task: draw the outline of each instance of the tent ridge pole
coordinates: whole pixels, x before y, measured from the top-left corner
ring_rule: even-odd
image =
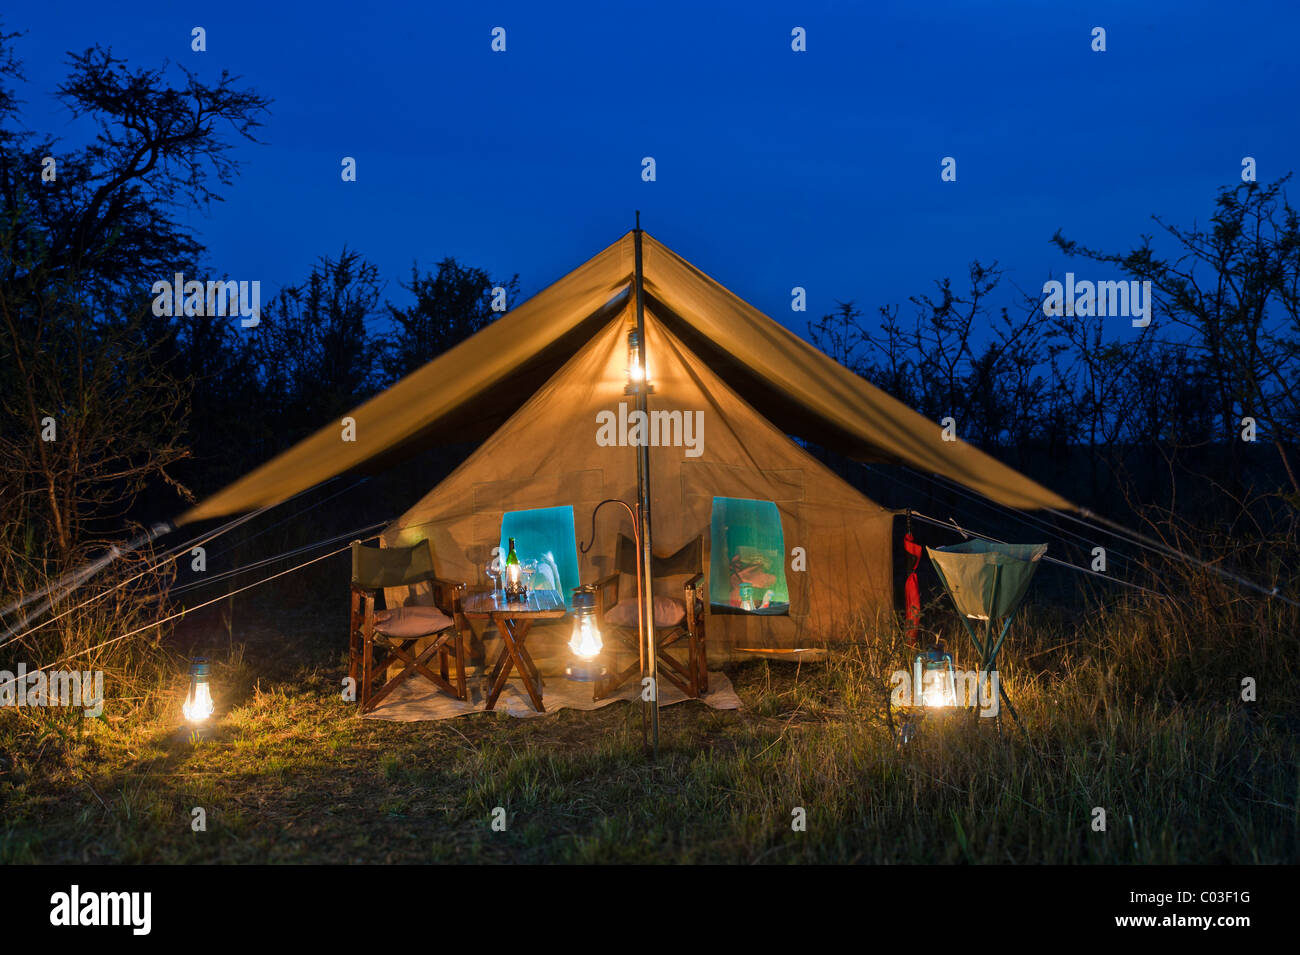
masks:
[[[657,758],[659,741],[658,710],[657,651],[653,614],[653,584],[649,447],[647,439],[637,445],[638,510],[640,526],[640,561],[642,605],[639,609],[643,634],[643,712],[648,707],[651,732],[651,752]],[[638,342],[638,361],[643,373],[637,393],[637,410],[648,419],[648,372],[644,309],[642,234],[637,210],[634,230],[636,327]],[[644,701],[645,680],[650,679],[651,699]]]

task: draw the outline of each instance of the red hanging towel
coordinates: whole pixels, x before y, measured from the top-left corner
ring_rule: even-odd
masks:
[[[904,547],[907,553],[916,558],[905,585],[906,622],[908,626],[907,637],[910,646],[916,646],[918,642],[920,615],[920,601],[918,577],[917,573],[924,550],[922,545],[917,544],[909,530],[904,539]]]

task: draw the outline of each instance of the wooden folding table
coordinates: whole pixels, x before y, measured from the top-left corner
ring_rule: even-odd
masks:
[[[526,647],[526,638],[534,620],[562,618],[567,612],[565,604],[557,591],[532,591],[525,602],[507,602],[501,593],[481,593],[468,596],[462,602],[462,612],[466,618],[493,621],[503,641],[503,649],[489,676],[491,690],[486,703],[486,710],[493,710],[513,668],[517,671],[534,708],[539,712],[545,712],[542,698],[540,673]]]

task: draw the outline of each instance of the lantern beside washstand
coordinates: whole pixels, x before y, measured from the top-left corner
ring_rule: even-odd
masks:
[[[928,710],[955,707],[957,703],[954,666],[950,655],[941,640],[930,649],[916,655],[913,666],[913,705],[918,705]]]

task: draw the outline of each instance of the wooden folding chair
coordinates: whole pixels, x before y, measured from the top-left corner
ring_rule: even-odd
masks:
[[[436,577],[430,541],[424,540],[411,547],[367,547],[359,541],[352,542],[352,561],[349,674],[357,686],[361,714],[369,712],[412,675],[419,675],[443,692],[461,700],[467,699],[464,644],[458,623],[465,584]],[[403,605],[390,609],[376,610],[378,593],[392,588],[409,588]],[[428,583],[432,594],[416,594],[418,585]],[[418,642],[432,638],[417,656],[414,649]],[[438,673],[428,666],[436,653],[439,658]],[[454,655],[455,681],[454,685],[448,668]],[[391,668],[400,663],[402,669],[388,677]]]
[[[659,673],[691,698],[697,698],[708,691],[704,603],[703,536],[689,542],[670,556],[652,556],[651,571],[654,580],[690,574],[684,583],[681,600],[660,593],[652,597]],[[637,594],[635,586],[620,589],[620,579],[624,574],[634,579],[637,572],[636,542],[620,533],[615,560],[615,572],[597,583],[597,610],[603,631],[614,635],[625,646],[637,654],[637,659],[625,669],[613,672],[597,689],[597,699],[607,697],[640,672],[640,652],[637,642]],[[679,658],[684,646],[687,659]]]

